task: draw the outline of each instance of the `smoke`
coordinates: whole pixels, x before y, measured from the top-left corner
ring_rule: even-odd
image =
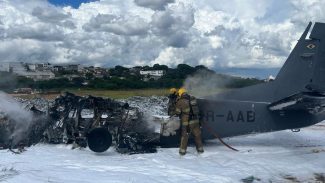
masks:
[[[228,84],[233,80],[229,77],[224,75],[214,73],[214,72],[206,70],[198,70],[194,75],[187,77],[185,81],[184,82],[183,87],[187,89],[188,93],[196,97],[202,97],[218,93],[224,91],[227,87]]]
[[[24,109],[23,106],[8,95],[2,92],[0,92],[0,112],[4,115],[7,120],[8,126],[11,128],[9,136],[9,137],[6,138],[13,140],[12,141],[13,146],[26,137],[28,129],[32,122],[33,116],[31,112]]]
[[[163,96],[157,96],[145,97],[135,96],[127,99],[121,100],[119,100],[119,101],[127,103],[132,107],[134,107],[138,109],[142,114],[142,118],[140,121],[143,123],[138,126],[137,124],[136,126],[136,130],[142,132],[155,132],[160,131],[160,122],[156,120],[158,119],[155,117],[160,116],[166,116],[167,114],[167,108],[168,98]]]
[[[145,126],[144,125],[144,129],[146,129],[146,131],[151,133],[155,132],[159,132],[160,130],[160,121],[158,121],[156,117],[151,114],[153,113],[147,112],[143,114],[143,118]]]

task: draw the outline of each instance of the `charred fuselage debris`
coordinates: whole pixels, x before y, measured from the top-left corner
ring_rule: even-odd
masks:
[[[142,153],[155,152],[159,139],[159,134],[150,129],[143,114],[135,107],[131,107],[126,103],[106,98],[90,96],[85,97],[77,96],[71,93],[65,93],[48,105],[48,111],[40,111],[34,106],[28,107],[33,114],[32,122],[24,133],[24,138],[17,139],[12,135],[16,124],[13,120],[7,119],[5,115],[0,119],[0,148],[5,149],[18,148],[35,144],[41,142],[56,144],[62,143],[69,144],[74,144],[74,147],[87,147],[96,152],[102,152],[108,149],[111,144],[115,146],[118,152],[134,154],[135,153]]]

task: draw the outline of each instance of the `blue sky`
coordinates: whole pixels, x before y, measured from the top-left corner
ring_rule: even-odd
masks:
[[[0,62],[39,62],[62,63],[76,63],[87,65],[110,67],[121,65],[128,67],[139,65],[152,65],[157,63],[173,67],[183,63],[194,66],[199,65],[204,65],[217,71],[243,75],[253,75],[262,77],[275,74],[283,64],[307,25],[309,21],[325,22],[325,0],[306,1],[302,0],[288,0],[284,1],[274,0],[136,0],[102,0],[98,1],[82,0],[0,0]]]
[[[52,4],[53,4],[57,6],[71,6],[75,8],[79,8],[80,4],[82,3],[86,3],[94,1],[97,1],[95,0],[47,0]]]

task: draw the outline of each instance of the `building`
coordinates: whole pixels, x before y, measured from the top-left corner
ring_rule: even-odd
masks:
[[[140,75],[152,76],[161,77],[165,74],[165,71],[163,70],[150,70],[146,71],[140,71]]]
[[[50,63],[25,63],[27,64],[23,64],[27,67],[28,71],[47,71],[51,70],[52,66]]]
[[[81,72],[83,71],[83,67],[79,64],[55,64],[57,65],[53,65],[52,70],[52,71],[57,72],[61,71],[76,72]]]
[[[19,76],[22,76],[33,79],[34,80],[45,80],[52,79],[56,76],[52,72],[47,70],[48,69],[50,64],[28,64],[20,62],[8,62],[6,63],[0,63],[0,71],[10,72]],[[42,71],[40,71],[38,69],[39,67]]]
[[[29,72],[25,72],[27,71],[24,72],[16,73],[17,75],[27,77],[25,78],[29,78],[35,80],[46,80],[53,79],[55,78],[55,74],[53,72],[49,71],[43,71]]]
[[[28,70],[31,71],[36,71],[37,69],[37,65],[35,64],[27,64]]]
[[[36,70],[39,71],[47,71],[51,69],[52,65],[49,63],[39,63],[34,65],[36,65]]]
[[[64,67],[60,65],[55,65],[52,67],[52,71],[55,72],[60,72],[64,70]]]
[[[5,63],[0,63],[0,71],[5,72],[17,73],[26,71],[27,69],[25,65],[23,64],[25,63],[19,62],[3,62]]]
[[[108,76],[109,74],[108,70],[100,67],[95,67],[93,71],[94,77],[97,78],[103,78],[104,76]]]
[[[163,70],[149,70],[147,71],[140,71],[140,75],[143,76],[143,80],[145,81],[149,81],[151,79],[157,80],[161,78],[165,73],[165,71]]]
[[[66,65],[65,68],[66,71],[78,72],[79,68],[79,64],[68,64],[70,65]]]

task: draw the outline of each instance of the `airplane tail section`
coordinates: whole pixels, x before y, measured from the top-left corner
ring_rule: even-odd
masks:
[[[275,95],[277,95],[278,100],[269,105],[269,109],[273,111],[286,110],[303,110],[312,113],[323,113],[325,110],[325,23],[315,23],[314,27],[310,34],[309,39],[306,39],[312,24],[310,23],[299,40],[296,46],[285,63],[274,82],[276,86]]]
[[[307,99],[302,101],[304,104],[309,105],[310,101],[317,101],[316,103],[321,104],[320,100],[324,100],[323,95],[325,96],[325,23],[315,23],[311,32],[312,23],[310,22],[281,69],[274,81],[257,85],[247,87],[240,89],[205,97],[205,98],[210,99],[228,100],[243,101],[264,102],[271,104],[270,107],[271,110],[277,110],[283,106],[290,104],[285,102],[292,101],[291,106],[295,102],[291,100],[305,98]],[[286,107],[286,109],[299,109],[300,111],[302,105],[298,106]],[[317,106],[312,106],[309,108],[314,108]]]
[[[288,58],[275,80],[278,85],[278,94],[283,93],[279,90],[286,90],[286,94],[293,94],[297,92],[310,92],[325,93],[325,23],[315,23],[314,27],[310,34],[309,39],[306,38],[312,25],[311,21],[299,40],[297,44]]]

